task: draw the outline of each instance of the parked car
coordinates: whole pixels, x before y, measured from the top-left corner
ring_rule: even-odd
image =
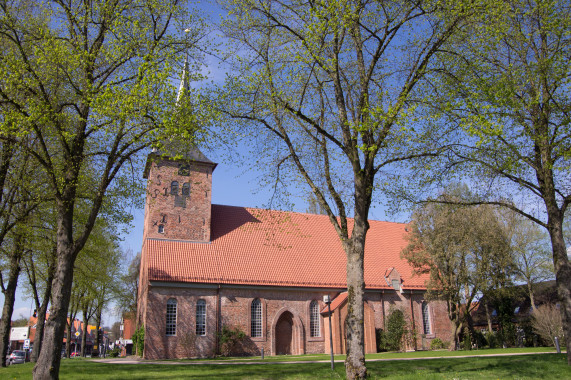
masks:
[[[25,351],[18,350],[14,350],[10,355],[8,359],[8,363],[9,365],[14,364],[21,364],[25,363],[26,355]]]

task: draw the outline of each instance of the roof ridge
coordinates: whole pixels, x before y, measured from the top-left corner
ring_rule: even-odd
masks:
[[[316,214],[305,212],[294,211],[282,210],[278,210],[274,209],[257,207],[241,206],[228,205],[218,204],[212,204],[212,206],[227,207],[247,209],[265,211],[276,212],[281,213],[292,214],[305,215],[313,217],[320,217],[329,218],[329,216],[324,214]],[[380,220],[372,219],[368,219],[368,222],[383,223],[398,224],[403,225],[407,225],[411,222],[401,222]],[[354,220],[354,217],[348,217],[349,220]]]

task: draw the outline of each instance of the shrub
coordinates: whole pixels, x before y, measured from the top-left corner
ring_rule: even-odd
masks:
[[[562,326],[562,320],[560,311],[554,305],[546,304],[538,307],[532,316],[531,322],[533,329],[540,337],[543,341],[555,347],[555,342],[554,338],[555,336],[559,337],[560,345],[564,347],[565,343]]]
[[[237,345],[245,338],[246,334],[238,327],[233,327],[223,326],[221,331],[218,333],[219,351],[222,356],[230,356]]]
[[[108,353],[109,357],[119,357],[120,353],[120,351],[119,347],[115,347],[115,348],[109,351]]]
[[[473,341],[473,343],[475,343],[477,348],[480,348],[486,346],[487,343],[483,333],[481,331],[475,330],[472,337]]]
[[[432,340],[430,344],[430,349],[433,350],[445,349],[448,347],[448,343],[443,341],[439,338],[436,338]]]
[[[384,329],[375,329],[376,336],[377,352],[382,352],[387,351],[385,345],[384,347],[385,335],[384,337],[385,333],[383,330]]]
[[[534,331],[531,322],[531,318],[525,318],[520,324],[520,326],[523,331],[523,342],[524,346],[528,347],[532,347],[537,344],[537,340],[538,336],[537,335]]]
[[[140,327],[136,329],[132,337],[133,345],[135,349],[136,354],[142,357],[143,355],[145,334],[143,325],[140,326]]]
[[[389,315],[387,319],[386,330],[383,335],[382,349],[389,351],[396,351],[401,350],[406,332],[406,321],[405,316],[402,310],[394,308],[389,311]]]
[[[517,330],[515,325],[512,321],[504,320],[500,326],[501,328],[499,332],[499,338],[502,344],[507,347],[512,347],[516,345],[517,337]]]
[[[485,335],[486,340],[488,344],[489,348],[496,348],[498,345],[498,340],[496,334],[492,331],[488,331]]]
[[[464,331],[462,345],[463,350],[464,350],[468,351],[472,349],[471,335],[469,330],[467,329],[469,328],[465,328]]]

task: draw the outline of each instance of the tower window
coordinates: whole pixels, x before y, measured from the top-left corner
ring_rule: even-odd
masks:
[[[190,183],[186,182],[188,183],[183,183],[182,191],[182,195],[185,196],[189,196],[190,194]]]
[[[162,233],[160,234],[164,233],[164,225],[160,224],[158,227],[158,233]]]
[[[171,195],[178,195],[178,193],[179,185],[177,181],[172,181],[171,186]]]

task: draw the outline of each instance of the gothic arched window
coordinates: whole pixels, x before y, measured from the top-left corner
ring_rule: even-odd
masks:
[[[310,304],[310,336],[313,337],[320,337],[321,335],[320,321],[319,304],[316,300],[312,300]]]
[[[423,322],[424,334],[428,335],[432,333],[431,330],[430,318],[429,309],[428,303],[425,301],[423,302],[422,303],[422,314]]]
[[[201,336],[207,335],[206,334],[206,304],[205,300],[201,299],[197,301],[196,308],[196,335]]]
[[[262,337],[262,305],[260,299],[257,298],[252,301],[251,306],[251,337]]]
[[[166,314],[166,336],[176,336],[177,312],[177,300],[172,298],[167,301]]]

